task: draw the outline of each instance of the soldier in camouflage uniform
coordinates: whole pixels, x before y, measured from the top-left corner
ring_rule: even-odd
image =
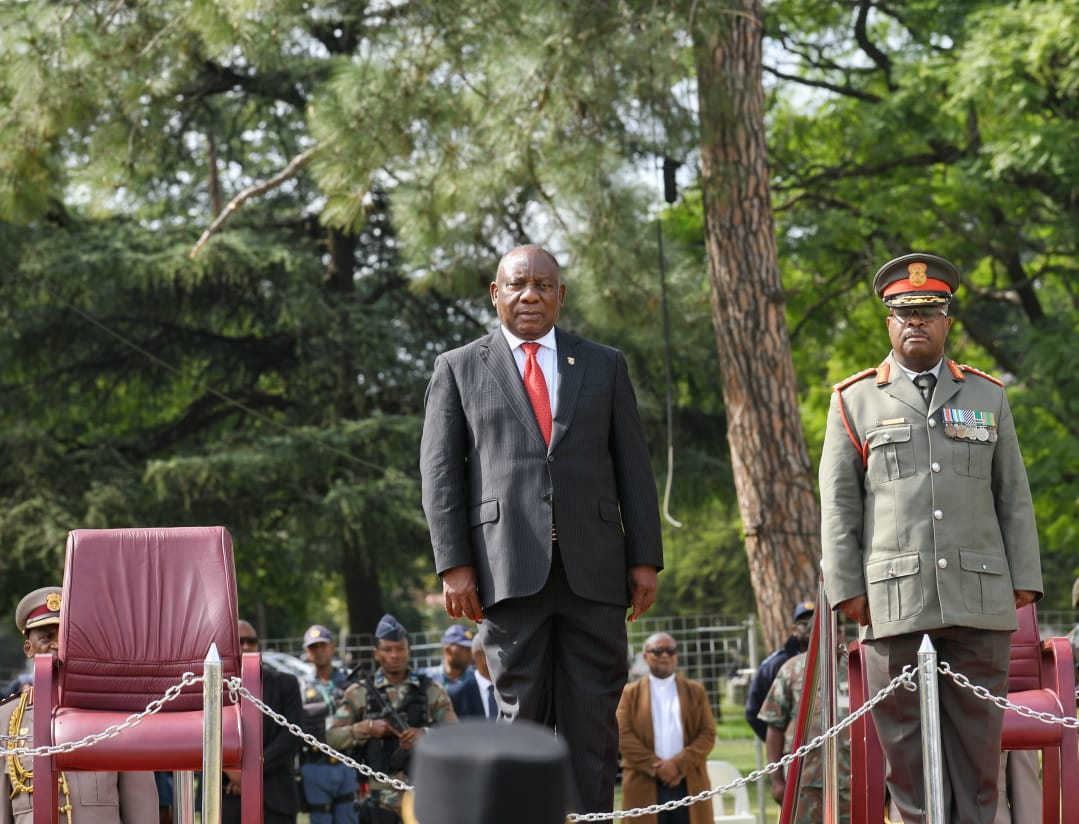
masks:
[[[458,720],[451,702],[443,687],[422,673],[413,673],[408,666],[409,648],[407,632],[392,615],[384,615],[375,632],[376,643],[375,660],[379,666],[373,676],[367,676],[349,686],[334,713],[334,720],[327,732],[327,743],[339,751],[354,751],[370,768],[407,781],[410,757],[416,742],[429,726]],[[371,780],[369,796],[360,807],[360,824],[388,824],[401,821],[401,794],[389,785]]]
[[[767,740],[767,757],[773,763],[794,749],[794,741],[808,655],[803,652],[786,661],[780,669],[758,714],[759,719],[769,725]],[[799,790],[793,824],[816,824],[823,821],[823,776],[821,748],[806,755],[802,761],[798,786]],[[839,739],[838,764],[840,803],[840,823],[850,824],[850,788],[847,779],[850,774],[850,755],[849,738],[841,735]],[[840,686],[837,710],[837,721],[849,715],[849,699],[846,655],[838,655],[836,671]],[[800,744],[807,742],[821,733],[820,704],[817,700],[809,720],[808,729]],[[777,803],[782,803],[786,779],[782,769],[772,773],[772,794]]]

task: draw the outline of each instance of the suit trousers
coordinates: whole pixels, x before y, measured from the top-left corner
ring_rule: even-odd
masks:
[[[945,676],[938,677],[940,703],[945,820],[951,824],[992,824],[996,814],[1003,711]],[[937,650],[939,663],[947,662],[954,672],[965,674],[972,684],[984,687],[995,696],[1006,695],[1011,633],[955,626],[865,641],[863,646],[870,694],[877,693],[908,664],[917,669],[917,649],[927,634]],[[887,760],[887,785],[905,824],[925,824],[926,809],[918,693],[899,688],[875,707],[872,714]]]
[[[571,770],[570,800],[573,813],[612,811],[618,755],[618,729],[616,711],[627,676],[626,607],[593,601],[576,596],[569,587],[556,542],[548,578],[542,589],[532,596],[504,600],[486,609],[480,629],[491,675],[495,684],[502,720],[522,718],[554,728],[568,746]]]

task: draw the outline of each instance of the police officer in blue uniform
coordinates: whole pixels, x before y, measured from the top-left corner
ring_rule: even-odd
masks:
[[[313,747],[304,744],[300,754],[300,768],[305,804],[310,816],[311,824],[358,824],[358,813],[356,807],[358,780],[356,771]],[[303,703],[303,727],[306,732],[325,742],[327,729],[346,686],[347,673],[334,665],[336,646],[332,635],[327,627],[315,624],[306,630],[303,641],[305,650],[315,669],[314,677],[304,680],[302,689]]]

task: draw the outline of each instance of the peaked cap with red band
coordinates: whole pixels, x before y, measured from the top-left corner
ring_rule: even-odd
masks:
[[[956,266],[942,257],[925,253],[912,253],[895,258],[882,266],[874,277],[874,290],[887,307],[947,306],[960,283],[960,273]]]
[[[61,603],[62,587],[51,586],[37,589],[24,597],[16,607],[15,618],[18,629],[24,634],[30,629],[36,627],[59,624]]]

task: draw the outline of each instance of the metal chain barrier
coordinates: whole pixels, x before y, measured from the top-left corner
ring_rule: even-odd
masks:
[[[916,692],[915,671],[909,664],[900,674],[861,707],[836,725],[772,764],[751,772],[739,780],[681,799],[629,810],[599,813],[571,814],[566,817],[569,822],[588,822],[653,815],[696,803],[751,783],[789,765],[794,761],[821,747],[826,740],[835,738],[898,688]],[[168,703],[178,698],[184,688],[204,681],[203,676],[186,671],[179,683],[168,688],[162,697],[150,702],[143,711],[130,715],[122,722],[73,742],[34,748],[20,747],[0,749],[0,756],[32,757],[57,755],[93,745],[114,737],[160,711]],[[232,704],[247,699],[263,714],[311,747],[373,779],[402,791],[410,791],[414,788],[406,782],[375,770],[334,749],[289,721],[243,687],[241,679],[235,676],[225,681]],[[1010,709],[1022,716],[1048,724],[1059,724],[1066,727],[1079,728],[1079,718],[1061,717],[1012,703],[1005,698],[992,695],[986,688],[972,684],[964,674],[953,671],[947,662],[938,664],[938,671],[961,687],[1005,710]],[[0,741],[10,739],[10,736],[0,736]]]
[[[77,741],[64,743],[59,745],[34,748],[20,747],[0,749],[0,757],[14,756],[23,757],[49,756],[72,752],[79,749],[92,746],[103,741],[117,736],[124,730],[135,726],[145,718],[157,713],[168,703],[178,698],[184,687],[200,683],[204,680],[203,676],[188,672],[184,672],[179,683],[168,688],[162,697],[150,702],[143,711],[129,716],[121,723],[112,725],[98,733],[90,734]],[[2,735],[0,740],[9,740],[12,736]]]
[[[995,696],[984,687],[972,684],[964,674],[953,671],[947,662],[941,662],[938,666],[938,672],[952,679],[958,686],[971,691],[979,698],[994,704],[1003,710],[1011,709],[1021,716],[1033,719],[1046,724],[1058,724],[1065,727],[1074,728],[1079,728],[1079,718],[1060,717],[1048,712],[1041,712],[1025,706],[1015,704],[1009,701],[1005,697]]]
[[[230,699],[235,703],[242,697],[252,703],[265,715],[310,746],[369,777],[391,786],[400,791],[411,791],[412,786],[403,781],[377,771],[337,751],[314,736],[304,732],[298,725],[293,724],[262,701],[254,696],[243,686],[240,678],[235,676],[225,682],[229,689]]]

